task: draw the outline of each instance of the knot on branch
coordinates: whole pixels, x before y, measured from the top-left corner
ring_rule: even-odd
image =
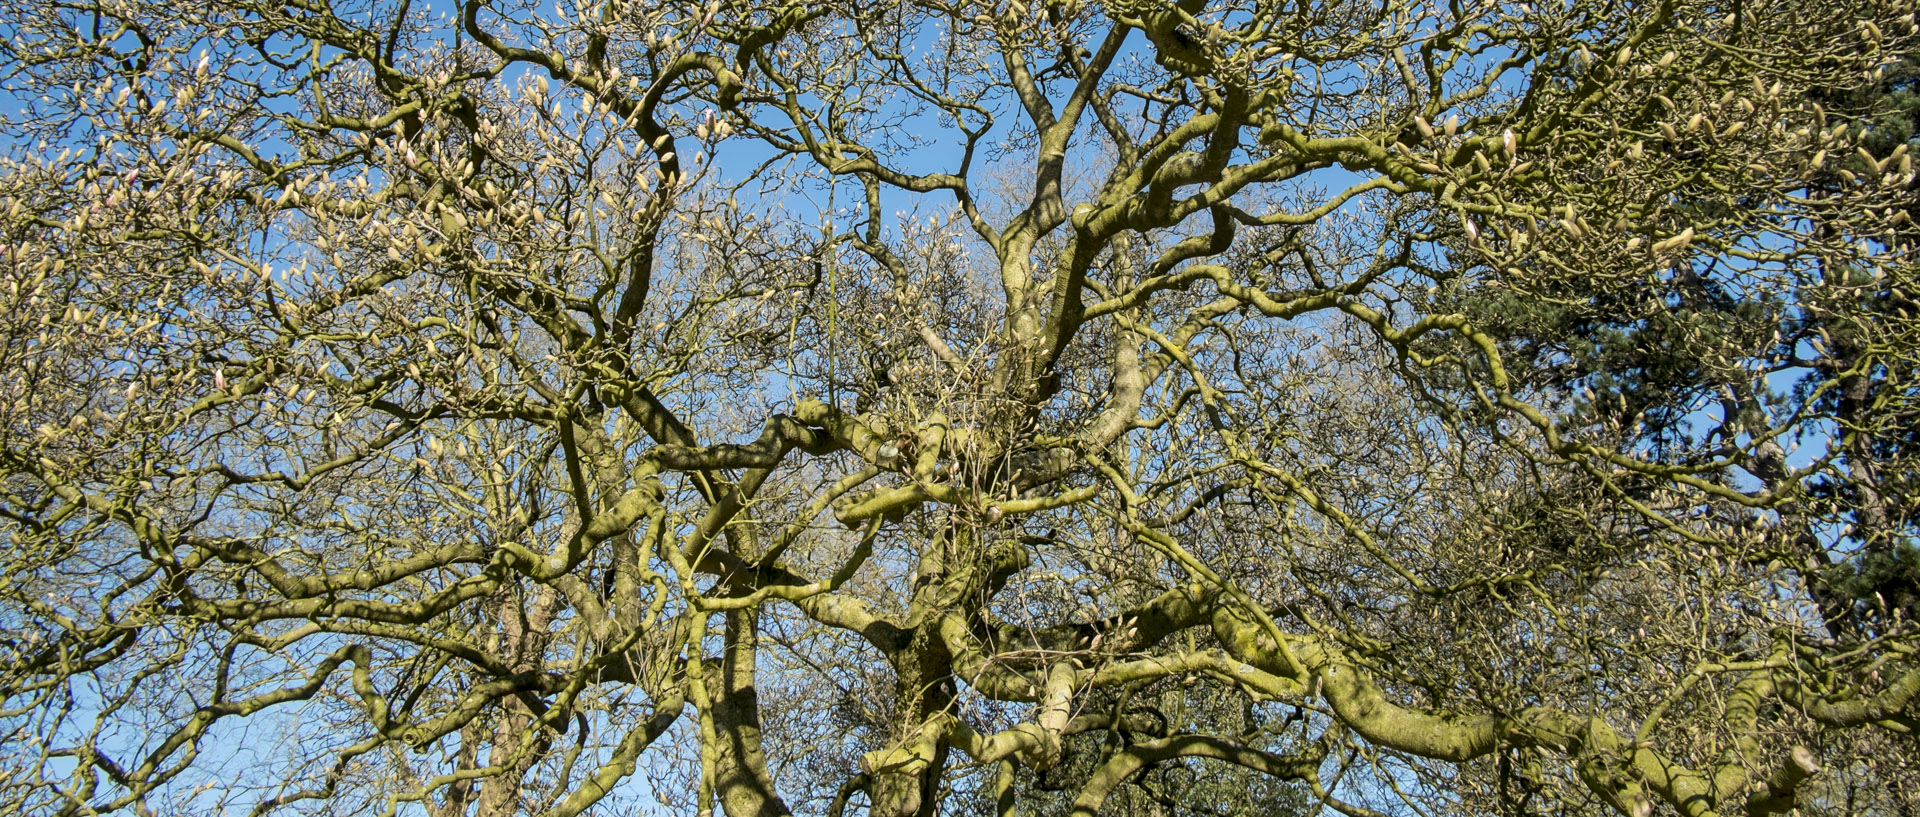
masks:
[[[1781,766],[1766,780],[1766,790],[1751,797],[1746,808],[1749,817],[1760,817],[1792,811],[1796,805],[1798,791],[1802,783],[1822,770],[1817,758],[1811,749],[1805,746],[1794,746]]]

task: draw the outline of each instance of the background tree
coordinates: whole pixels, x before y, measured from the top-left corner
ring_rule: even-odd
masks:
[[[389,2],[8,3],[0,390],[0,512],[7,521],[0,603],[0,802],[29,815],[128,812],[567,814],[648,806],[705,814],[1160,813],[1911,813],[1920,670],[1908,588],[1914,551],[1912,159],[1887,123],[1916,32],[1911,2],[1778,3],[1064,2],[462,3],[438,9]]]

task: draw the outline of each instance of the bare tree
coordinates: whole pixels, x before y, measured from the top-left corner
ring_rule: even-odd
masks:
[[[1909,814],[1920,800],[1916,412],[1912,156],[1870,124],[1909,89],[1896,70],[1919,36],[1912,2],[1710,4],[1690,2],[743,2],[147,2],[7,3],[0,334],[0,513],[6,520],[0,600],[0,801],[19,813],[575,814],[657,806],[706,815],[1010,813]]]

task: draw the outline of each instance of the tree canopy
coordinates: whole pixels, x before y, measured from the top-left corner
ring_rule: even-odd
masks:
[[[1920,800],[1920,302],[1915,301],[1914,2],[1070,0],[446,0],[9,0],[0,14],[0,438],[0,807],[17,814],[844,815],[1912,814]]]

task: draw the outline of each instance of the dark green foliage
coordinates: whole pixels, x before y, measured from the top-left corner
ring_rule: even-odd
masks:
[[[1690,415],[1727,385],[1750,377],[1731,362],[1750,357],[1766,346],[1784,308],[1776,300],[1743,298],[1713,276],[1688,271],[1609,290],[1590,281],[1529,281],[1536,286],[1557,291],[1520,294],[1500,288],[1463,297],[1455,307],[1481,327],[1502,340],[1519,377],[1534,388],[1560,394],[1566,401],[1566,419],[1571,426],[1616,428],[1662,456],[1683,454],[1693,432],[1687,424]]]
[[[1866,551],[1830,568],[1825,578],[1829,586],[1844,597],[1853,601],[1857,614],[1867,621],[1880,622],[1883,618],[1896,615],[1911,620],[1920,609],[1920,548],[1910,541],[1901,541],[1886,549]]]

